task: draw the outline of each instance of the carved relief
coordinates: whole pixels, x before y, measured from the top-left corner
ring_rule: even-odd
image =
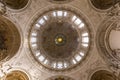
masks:
[[[120,24],[119,19],[113,24],[114,28],[113,26],[112,30],[119,31],[120,31]]]
[[[113,52],[114,55],[120,57],[120,49],[114,49]]]
[[[4,67],[1,63],[0,70],[0,80],[4,80],[5,75],[6,77],[7,71],[8,71],[13,68],[11,67],[13,66],[8,65],[4,65]]]
[[[116,17],[120,16],[120,3],[119,3],[115,5],[107,12],[107,16],[115,16],[113,17],[117,16]]]
[[[0,0],[0,14],[3,15],[6,11],[6,9],[5,4],[3,4]]]

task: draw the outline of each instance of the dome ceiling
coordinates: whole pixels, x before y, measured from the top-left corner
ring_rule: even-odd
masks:
[[[86,22],[78,15],[71,11],[69,11],[62,9],[64,10],[53,10],[45,13],[36,20],[36,21],[31,29],[31,31],[29,37],[30,46],[32,53],[37,61],[39,62],[46,67],[50,69],[59,70],[63,70],[71,68],[75,66],[81,62],[85,57],[88,53],[90,45],[90,41],[91,35],[89,34],[89,30]]]
[[[120,1],[118,0],[90,0],[90,1],[94,7],[98,9],[105,10],[110,8],[118,2]]]
[[[12,9],[21,9],[25,7],[29,1],[30,0],[3,0],[4,4],[8,7]]]
[[[120,62],[119,63],[120,59],[120,53],[119,55],[120,51],[119,53],[120,49],[120,46],[118,44],[120,43],[119,39],[120,40],[118,35],[120,34],[119,25],[119,19],[118,21],[119,17],[117,20],[117,18],[113,20],[112,16],[111,18],[110,18],[103,23],[102,24],[100,29],[98,29],[97,40],[97,46],[99,51],[100,49],[100,52],[99,53],[103,55],[101,56],[107,57],[105,59],[109,61],[111,64],[112,62],[112,66],[114,63],[114,67],[119,68]]]
[[[105,70],[101,70],[97,71],[92,75],[90,80],[116,80],[116,76],[110,72]]]
[[[25,72],[17,70],[13,71],[12,71],[5,76],[5,80],[29,80],[29,78]]]
[[[67,22],[51,22],[44,30],[41,35],[41,43],[42,43],[41,45],[45,51],[46,53],[46,55],[51,56],[49,57],[57,59],[62,58],[60,59],[65,58],[72,56],[74,51],[75,51],[78,46],[78,42],[79,43],[77,40],[79,36],[77,32],[73,27],[72,29],[72,25]],[[70,35],[71,34],[73,35]]]
[[[16,27],[12,22],[5,18],[1,16],[0,17],[0,61],[6,60],[11,58],[12,57],[16,54],[18,50],[20,45],[20,40],[21,42],[20,38],[20,35]]]

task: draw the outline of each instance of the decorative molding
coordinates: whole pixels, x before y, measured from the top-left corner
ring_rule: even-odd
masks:
[[[60,75],[56,75],[58,76],[53,76],[47,79],[48,80],[75,80],[73,78],[66,76]]]
[[[53,3],[60,4],[69,3],[67,2],[75,1],[73,0],[48,0],[48,1]]]
[[[4,3],[0,1],[0,15],[2,15],[6,13],[6,7]]]
[[[106,15],[109,16],[117,16],[115,17],[120,16],[120,3],[118,3],[112,7],[107,13]]]
[[[119,31],[120,29],[120,22],[119,24],[120,16],[116,14],[118,14],[119,11],[120,13],[120,6],[118,10],[117,8],[116,11],[110,11],[115,13],[113,14],[114,13],[109,13],[113,15],[107,15],[107,18],[102,22],[100,26],[102,28],[99,28],[97,34],[97,39],[96,37],[97,41],[97,44],[96,42],[98,49],[98,50],[101,56],[105,59],[108,64],[109,65],[111,66],[109,67],[113,67],[113,68],[118,70],[119,68],[120,70],[120,61],[119,63],[120,59],[118,57],[117,53],[120,51],[116,50],[118,51],[114,50],[111,49],[108,41],[111,30],[115,30]]]

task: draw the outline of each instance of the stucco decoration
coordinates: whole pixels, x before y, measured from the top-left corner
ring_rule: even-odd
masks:
[[[0,1],[0,13],[1,15],[5,14],[6,10],[6,7],[4,3]]]

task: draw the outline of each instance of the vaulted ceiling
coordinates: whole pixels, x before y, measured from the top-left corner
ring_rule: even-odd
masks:
[[[119,0],[1,0],[0,3],[0,80],[17,80],[15,79],[24,80],[119,80],[120,73],[120,45],[119,47],[120,39],[119,37],[120,33],[120,27],[119,23],[120,17],[120,5]]]

